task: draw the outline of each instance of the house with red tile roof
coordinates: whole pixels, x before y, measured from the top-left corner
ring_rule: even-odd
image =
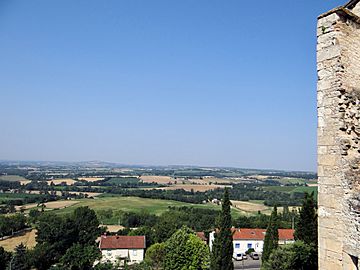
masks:
[[[129,263],[138,263],[144,260],[144,254],[146,246],[146,241],[145,236],[112,236],[102,235],[99,242],[99,248],[102,254],[101,262],[109,262],[113,263],[120,262],[120,263],[125,261]]]
[[[240,228],[242,229],[233,228],[233,240],[234,254],[245,253],[248,249],[252,248],[258,253],[262,253],[266,231],[265,229],[258,229]],[[294,229],[279,229],[279,245],[294,243]],[[212,249],[212,245],[215,236],[215,232],[211,232],[209,236],[209,241],[210,249]]]

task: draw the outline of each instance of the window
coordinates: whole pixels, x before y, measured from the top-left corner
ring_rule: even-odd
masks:
[[[240,248],[240,244],[238,243],[236,243],[235,246],[235,248]]]
[[[248,243],[247,246],[248,249],[252,248],[252,243]]]
[[[137,250],[133,250],[133,256],[137,256]]]

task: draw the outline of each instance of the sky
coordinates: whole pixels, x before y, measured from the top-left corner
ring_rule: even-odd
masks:
[[[316,171],[316,19],[318,15],[344,3],[338,0],[279,0],[275,1],[213,0],[76,0],[0,0],[0,160],[82,161],[97,160],[136,165],[190,165]]]

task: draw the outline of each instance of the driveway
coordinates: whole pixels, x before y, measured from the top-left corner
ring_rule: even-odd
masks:
[[[251,259],[253,258],[248,258],[247,260],[239,261],[234,261],[234,269],[237,270],[260,270],[261,260],[262,259],[256,260]]]

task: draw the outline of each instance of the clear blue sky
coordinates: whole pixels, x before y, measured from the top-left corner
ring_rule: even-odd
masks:
[[[0,159],[15,160],[43,160],[66,161],[99,160],[133,164],[164,165],[173,164],[304,170],[316,170],[316,16],[346,2],[337,0],[279,0],[275,1],[215,0],[141,0],[76,0],[0,0]]]

